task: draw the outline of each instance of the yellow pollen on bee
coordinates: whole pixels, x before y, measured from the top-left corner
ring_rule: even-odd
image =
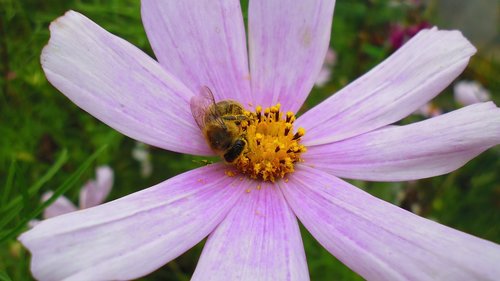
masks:
[[[232,163],[241,173],[256,179],[273,182],[284,177],[286,174],[294,172],[294,164],[301,161],[300,155],[307,150],[300,142],[305,133],[304,128],[299,128],[294,132],[293,124],[296,118],[293,112],[280,112],[281,106],[279,103],[273,106],[264,109],[260,106],[257,106],[254,112],[245,111],[246,120],[243,133],[247,143],[245,149],[241,155]]]

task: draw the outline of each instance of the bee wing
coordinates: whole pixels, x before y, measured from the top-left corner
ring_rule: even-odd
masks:
[[[214,97],[210,89],[206,86],[202,86],[199,95],[193,96],[190,101],[190,106],[191,112],[199,128],[203,131],[206,121],[206,117],[209,116],[215,120],[221,119],[218,113],[216,109],[216,105]],[[222,120],[220,121],[224,127],[224,124]]]

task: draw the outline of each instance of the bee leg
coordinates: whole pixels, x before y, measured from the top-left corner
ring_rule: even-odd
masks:
[[[235,161],[242,153],[245,148],[246,144],[246,140],[241,139],[237,139],[228,151],[223,155],[225,161],[229,163],[231,163]]]
[[[220,117],[224,120],[233,121],[241,121],[249,119],[244,115],[224,115],[226,116],[222,116]]]

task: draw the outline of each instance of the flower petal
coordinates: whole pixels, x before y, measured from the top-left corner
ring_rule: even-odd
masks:
[[[167,72],[155,61],[131,44],[109,33],[84,16],[76,12],[70,11],[50,24],[51,36],[49,43],[42,52],[41,63],[48,80],[59,90],[80,107],[108,125],[128,136],[151,145],[178,152],[207,155],[212,154],[193,119],[188,102],[193,93],[174,77]]]
[[[264,0],[250,1],[248,16],[249,34],[248,32],[252,91],[254,98],[255,105],[266,107],[274,105],[279,102],[284,110],[297,111],[306,99],[318,76],[324,61],[330,40],[331,26],[335,0],[325,0],[302,1],[278,0],[272,1]]]
[[[340,177],[356,179],[383,181],[394,181],[411,180],[435,176],[450,172],[460,167],[485,150],[500,143],[500,110],[491,102],[469,106],[434,118],[404,126],[389,126],[355,137],[343,141],[317,146],[310,147],[303,157],[306,163]]]
[[[37,219],[33,219],[29,221],[28,224],[29,228],[32,228],[39,224],[42,221]]]
[[[99,205],[99,204],[103,203],[110,192],[113,184],[114,177],[113,170],[108,166],[101,166],[96,169],[96,181],[92,180],[87,182],[81,190],[79,200],[80,209],[83,209]]]
[[[54,202],[45,209],[43,214],[43,218],[46,219],[58,216],[64,214],[76,211],[78,209],[77,208],[69,199],[64,196],[59,196]],[[47,191],[49,192],[45,192],[42,196],[42,202],[43,202],[47,201],[51,196],[52,198],[53,192],[51,191]]]
[[[223,221],[209,237],[193,276],[191,280],[246,280],[250,281],[257,280],[309,280],[306,260],[297,220],[288,206],[282,194],[275,185],[266,183],[259,191],[254,187],[250,192],[241,197]]]
[[[491,100],[491,96],[488,90],[485,89],[479,82],[475,81],[460,81],[454,85],[454,97],[455,101],[462,105],[466,105],[465,106],[486,101]]]
[[[32,262],[31,269],[35,278],[39,280],[60,280],[64,279],[79,280],[127,280],[140,277],[158,268],[181,254],[203,239],[207,235],[219,224],[233,205],[245,191],[239,187],[240,181],[236,178],[231,178],[224,175],[224,165],[214,164],[185,173],[152,187],[111,202],[44,221],[31,230],[21,235],[19,239],[32,253]],[[231,187],[232,182],[237,186]]]
[[[500,245],[461,232],[413,214],[377,198],[333,176],[315,169],[299,165],[297,171],[290,177],[288,183],[281,183],[286,199],[299,219],[317,240],[331,253],[353,270],[368,280],[496,280],[500,274],[498,263],[500,259]]]
[[[458,76],[466,66],[470,58],[475,52],[475,48],[457,31],[440,31],[435,28],[429,30],[423,30],[390,57],[366,74],[306,113],[297,120],[296,125],[305,128],[307,132],[303,139],[305,145],[318,145],[341,140],[373,130],[395,122],[414,112],[438,94]]]
[[[142,16],[145,29],[156,56],[163,67],[181,79],[196,94],[202,86],[207,85],[213,92],[216,100],[231,99],[237,100],[245,104],[251,101],[245,30],[240,4],[239,0],[223,0],[217,1],[201,0],[166,1],[154,0],[142,1]]]

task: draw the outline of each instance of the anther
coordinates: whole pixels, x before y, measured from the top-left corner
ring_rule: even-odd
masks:
[[[303,128],[299,128],[297,132],[297,134],[296,132],[293,138],[293,140],[296,140],[300,138],[305,134],[305,130]]]
[[[287,136],[288,136],[289,133],[292,128],[292,125],[289,123],[288,122],[285,126],[284,135]]]
[[[261,106],[257,106],[255,111],[257,118],[259,122],[262,120],[262,113],[261,115],[262,108]]]
[[[269,116],[270,110],[269,108],[266,108],[264,112],[264,116],[267,117]]]

